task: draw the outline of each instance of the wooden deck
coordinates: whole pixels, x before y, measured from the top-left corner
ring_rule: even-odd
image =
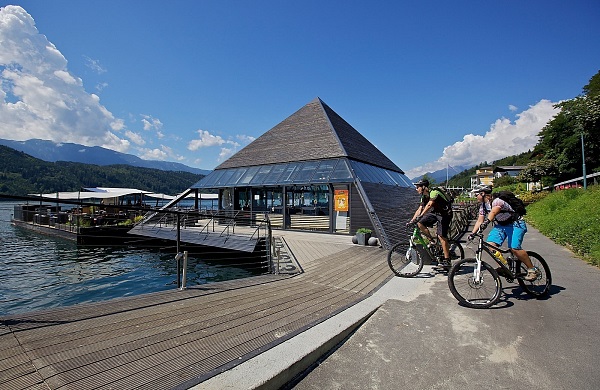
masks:
[[[296,275],[269,275],[193,287],[182,291],[174,290],[86,305],[18,315],[0,317],[0,389],[154,389],[187,388],[203,381],[248,359],[326,319],[366,297],[392,276],[386,264],[386,251],[376,247],[362,247],[350,244],[350,237],[310,233],[275,232],[283,237],[288,247],[296,256],[304,272]]]

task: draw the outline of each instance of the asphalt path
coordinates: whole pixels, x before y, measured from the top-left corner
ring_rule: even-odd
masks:
[[[548,262],[552,272],[553,284],[549,296],[544,299],[529,298],[517,284],[508,283],[503,279],[503,296],[497,305],[489,309],[471,309],[460,306],[449,291],[446,275],[433,272],[427,265],[417,280],[394,278],[390,285],[414,284],[414,293],[388,298],[363,325],[327,356],[287,387],[300,390],[310,389],[600,389],[600,269],[587,264],[565,248],[557,245],[530,226],[523,247],[541,254]],[[467,257],[472,257],[473,252],[467,249]]]

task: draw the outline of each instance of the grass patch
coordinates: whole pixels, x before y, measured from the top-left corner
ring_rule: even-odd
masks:
[[[587,190],[579,189],[570,189],[554,192],[531,204],[527,208],[526,220],[539,230],[543,234],[561,245],[568,247],[587,261],[596,266],[600,266],[600,245],[598,238],[600,238],[600,185],[590,186]]]

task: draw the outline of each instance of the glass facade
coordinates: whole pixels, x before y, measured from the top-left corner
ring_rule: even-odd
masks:
[[[327,183],[346,183],[355,181],[352,170],[360,181],[407,187],[412,187],[412,183],[404,174],[356,161],[341,158],[339,159],[332,159],[285,163],[281,164],[236,168],[213,171],[193,186],[191,188],[208,188],[241,187],[250,186],[254,187]]]
[[[192,188],[203,189],[219,189],[220,209],[238,211],[259,217],[263,215],[268,215],[272,227],[287,229],[321,231],[348,234],[352,211],[347,207],[341,208],[338,204],[341,200],[348,205],[352,184],[355,180],[392,186],[413,187],[411,181],[402,173],[345,158],[337,158],[223,169],[214,171],[195,184]]]

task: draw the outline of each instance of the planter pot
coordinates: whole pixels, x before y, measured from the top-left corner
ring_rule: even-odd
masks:
[[[371,233],[356,233],[357,240],[359,245],[368,245],[368,241],[370,237],[371,239]]]

